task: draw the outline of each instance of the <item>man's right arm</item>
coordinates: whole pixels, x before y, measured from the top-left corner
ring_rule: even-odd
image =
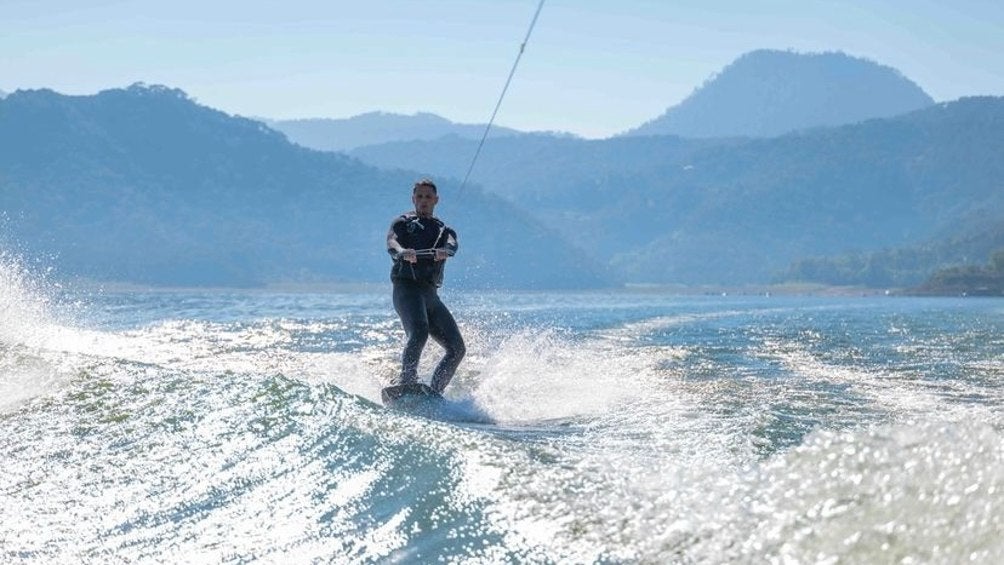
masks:
[[[407,261],[413,263],[417,261],[417,256],[414,249],[405,248],[398,240],[398,236],[395,227],[400,223],[395,221],[391,226],[387,234],[387,251],[395,261],[402,258]]]

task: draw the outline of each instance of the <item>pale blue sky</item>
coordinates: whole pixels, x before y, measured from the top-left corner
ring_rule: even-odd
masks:
[[[0,90],[46,87],[69,94],[87,94],[140,81],[182,88],[201,103],[235,114],[275,118],[346,117],[373,110],[407,113],[426,110],[463,123],[487,121],[539,0],[304,0],[223,2],[182,0],[0,0]],[[607,136],[635,126],[662,113],[742,53],[761,47],[812,52],[839,50],[897,68],[940,101],[978,94],[1004,95],[1004,2],[985,0],[724,1],[709,0],[547,0],[497,122],[524,130],[565,130],[589,137]]]

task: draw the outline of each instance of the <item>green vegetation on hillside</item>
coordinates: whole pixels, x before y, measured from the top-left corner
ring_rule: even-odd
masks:
[[[877,288],[905,288],[919,285],[939,269],[951,267],[961,267],[988,256],[996,249],[1004,247],[1004,220],[996,222],[974,221],[974,226],[954,235],[941,237],[924,244],[869,253],[861,252],[824,257],[813,257],[796,260],[785,271],[778,275],[777,280],[787,282],[797,281],[835,285],[853,285]]]
[[[984,266],[971,265],[955,267],[939,270],[920,286],[911,291],[917,294],[983,296],[1004,296],[1004,247],[993,253],[988,263]]]

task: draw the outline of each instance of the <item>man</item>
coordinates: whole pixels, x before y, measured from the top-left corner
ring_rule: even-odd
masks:
[[[439,200],[436,186],[430,179],[422,179],[414,184],[412,200],[414,211],[403,214],[393,221],[387,235],[387,249],[394,261],[391,273],[393,288],[393,302],[407,335],[407,343],[403,352],[401,372],[396,385],[404,385],[417,383],[417,369],[422,352],[430,335],[445,349],[445,354],[433,373],[430,384],[433,390],[441,394],[450,381],[466,351],[464,342],[452,314],[438,297],[437,288],[442,285],[445,263],[458,249],[457,234],[432,214]]]

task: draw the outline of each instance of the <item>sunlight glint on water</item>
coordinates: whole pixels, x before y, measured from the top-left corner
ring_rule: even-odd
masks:
[[[1004,314],[996,302],[904,299],[716,298],[625,294],[452,295],[470,351],[447,397],[482,409],[497,425],[438,422],[378,407],[379,389],[396,372],[402,335],[386,296],[373,294],[282,294],[261,292],[107,293],[64,298],[87,304],[75,323],[57,322],[50,309],[60,309],[8,262],[3,275],[5,311],[15,313],[2,323],[2,399],[0,553],[5,561],[289,561],[672,562],[995,562],[1004,557],[1004,460],[1001,413],[1004,402]],[[422,372],[430,372],[437,349],[431,344]]]

